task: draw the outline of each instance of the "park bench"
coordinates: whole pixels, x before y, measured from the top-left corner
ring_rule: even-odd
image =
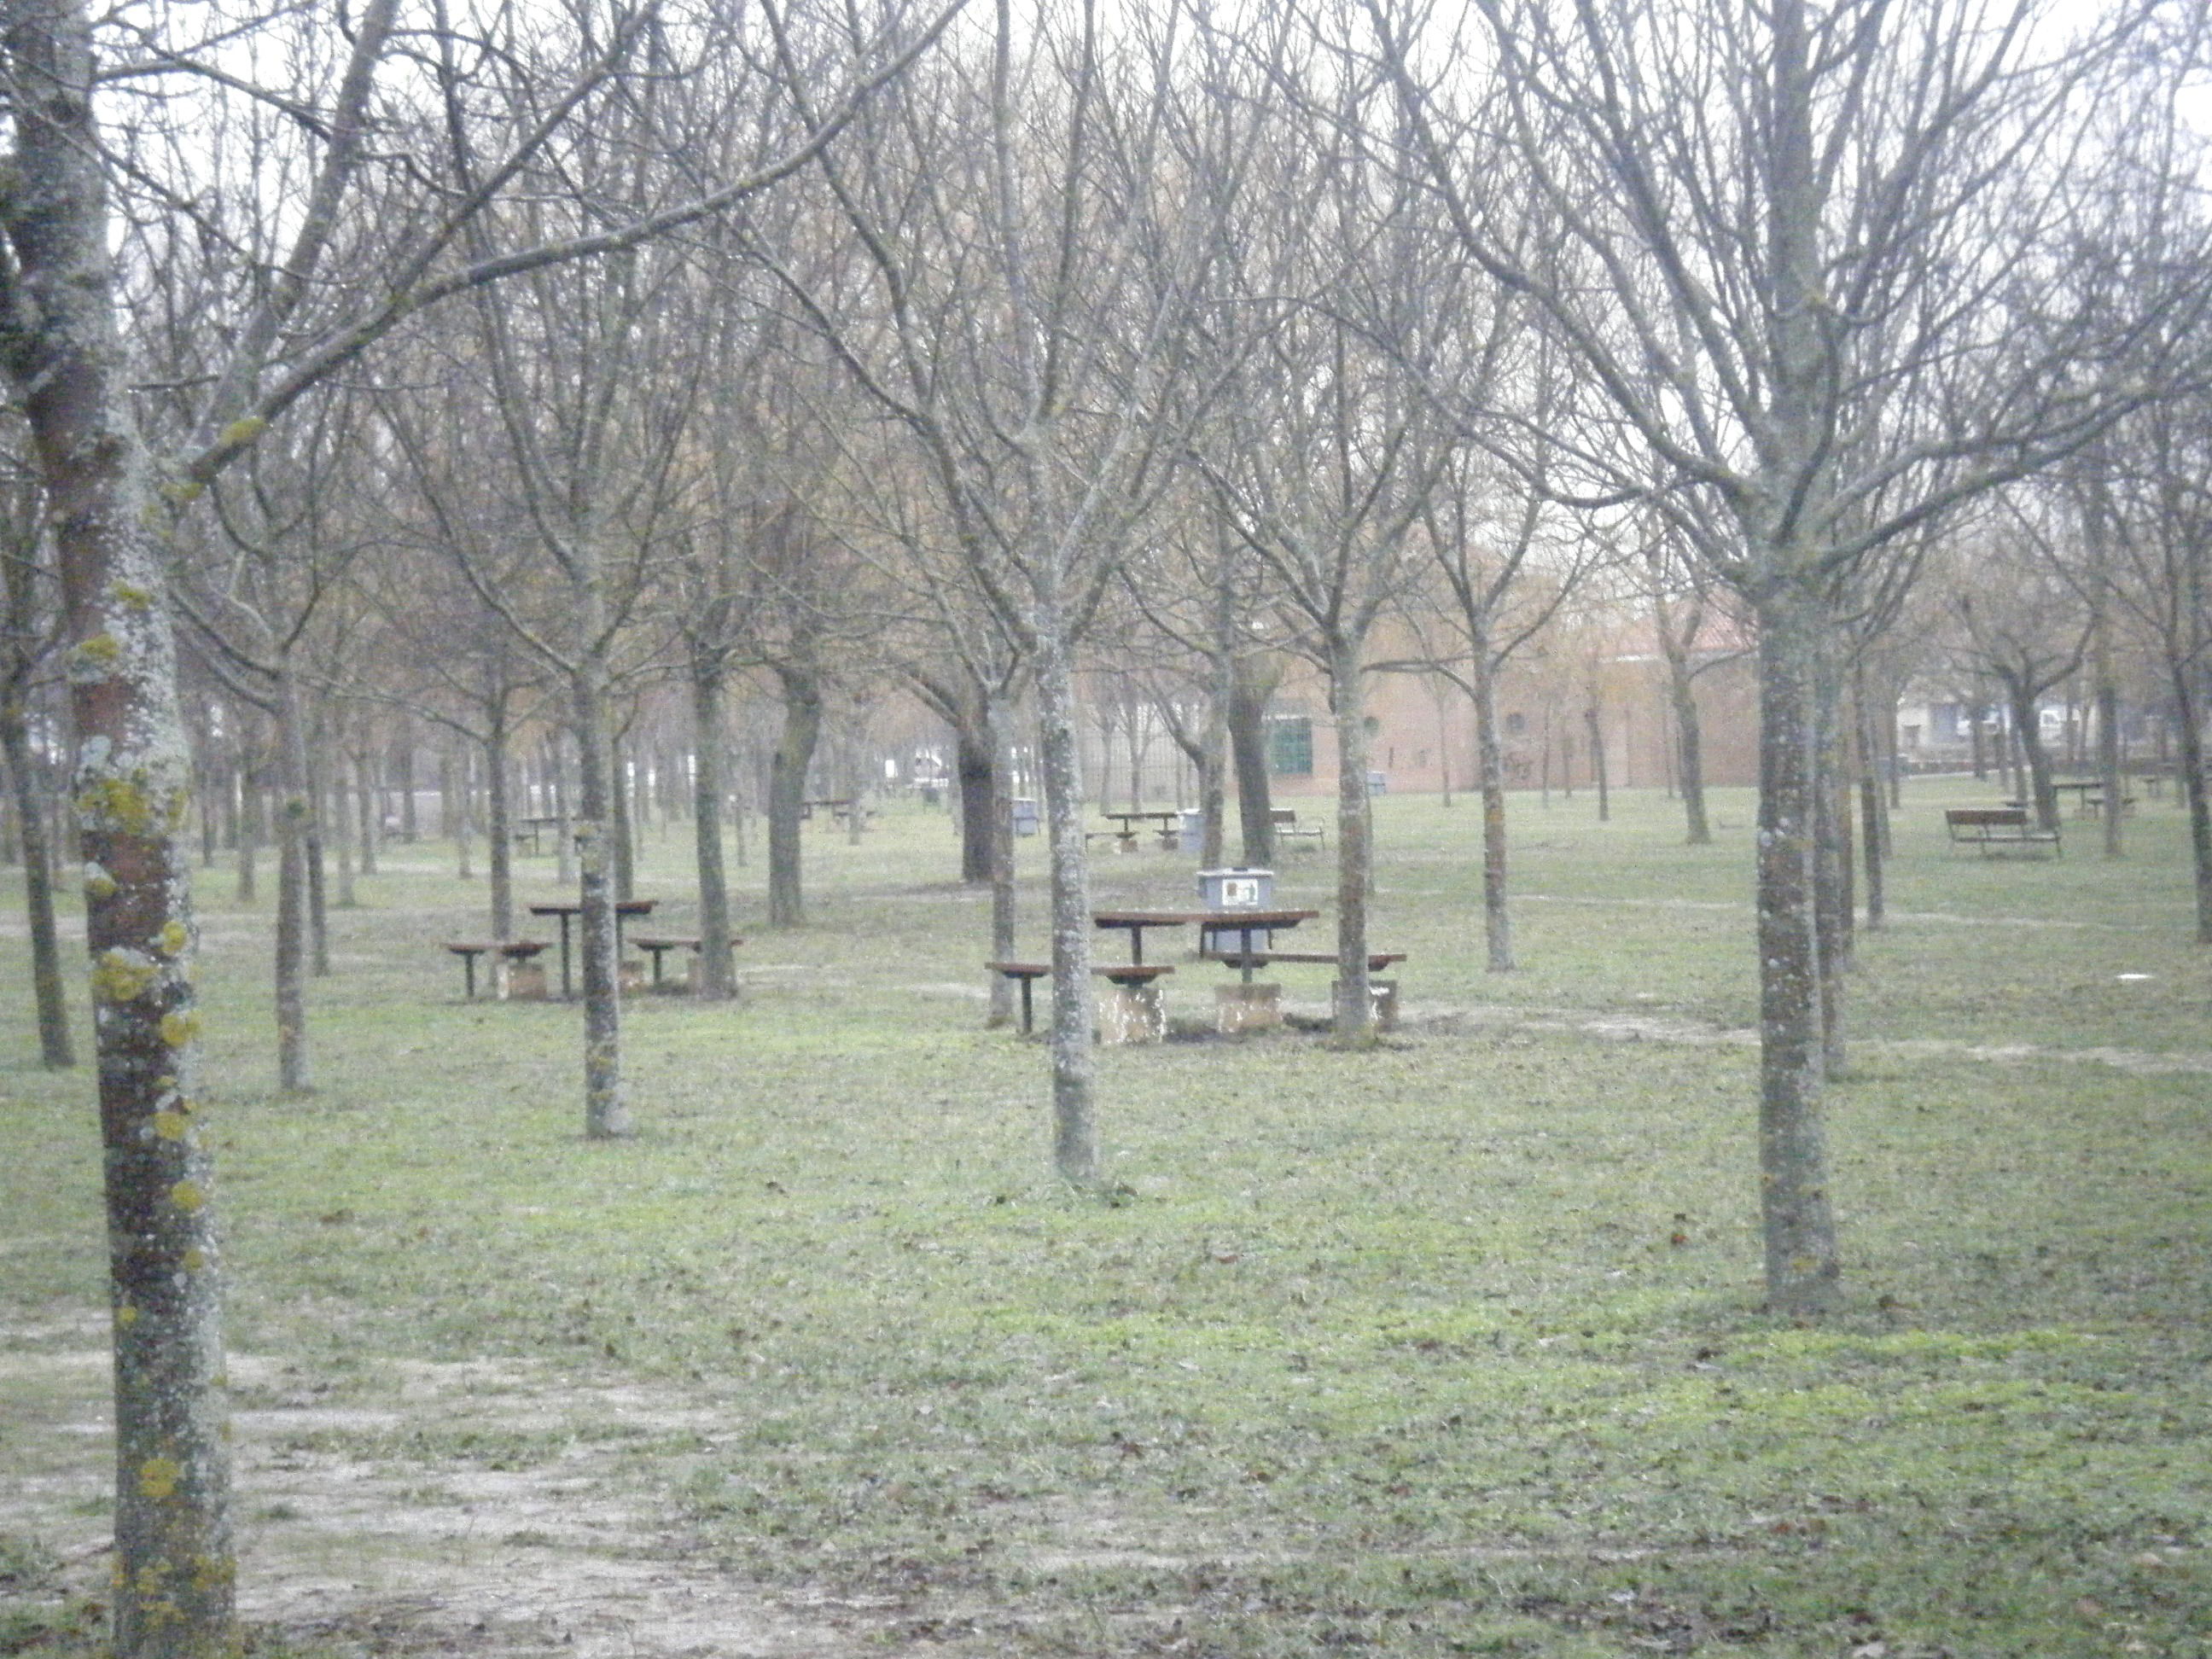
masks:
[[[1022,1012],[1022,1031],[1026,1035],[1033,1030],[1032,986],[1036,981],[1050,975],[1051,964],[1034,962],[994,961],[986,963],[990,969],[1019,984]],[[1175,971],[1170,965],[1134,963],[1097,965],[1091,969],[1095,975],[1104,978],[1121,990],[1149,987],[1159,977]]]
[[[1245,971],[1277,963],[1337,966],[1338,957],[1333,951],[1221,951],[1210,953],[1211,958]],[[1370,995],[1376,1026],[1388,1031],[1398,1028],[1399,1011],[1396,981],[1393,979],[1370,981]],[[1370,974],[1375,974],[1407,959],[1406,952],[1370,951],[1366,957]]]
[[[1275,963],[1297,963],[1334,966],[1339,959],[1334,951],[1231,951],[1212,953],[1212,958],[1230,966],[1241,968],[1248,963],[1255,969]],[[1406,953],[1371,952],[1367,957],[1370,973],[1407,960]]]
[[[651,957],[651,984],[656,990],[663,987],[663,958],[669,952],[681,950],[696,953],[702,947],[702,937],[697,935],[656,935],[653,936],[632,936],[629,942]],[[743,937],[732,935],[730,941],[732,947],[741,946],[744,942]]]
[[[1973,844],[1985,857],[1990,851],[2017,848],[2035,849],[2047,845],[2054,854],[2062,854],[2061,834],[2057,828],[2043,829],[2036,823],[2031,811],[2025,807],[2007,806],[1945,809],[1946,830],[1953,844]]]
[[[479,956],[496,957],[511,966],[528,963],[550,946],[542,941],[519,940],[515,941],[447,941],[443,947],[461,958],[465,969],[465,999],[473,1000],[476,996],[476,962]],[[498,981],[495,975],[493,983],[495,991]]]
[[[1278,840],[1313,838],[1321,850],[1326,850],[1326,830],[1322,824],[1300,824],[1295,809],[1284,807],[1271,808],[1271,820],[1273,834]]]

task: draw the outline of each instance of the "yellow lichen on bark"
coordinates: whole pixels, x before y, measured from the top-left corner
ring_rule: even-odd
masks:
[[[111,777],[92,781],[79,794],[76,802],[82,822],[89,829],[118,830],[127,835],[142,837],[152,830],[156,815],[143,786],[126,778]]]
[[[185,1048],[197,1037],[199,1029],[199,1021],[197,1015],[180,1012],[173,1012],[163,1017],[160,1024],[160,1035],[163,1042],[172,1048]]]
[[[135,951],[118,949],[104,952],[91,970],[91,987],[96,1000],[112,1004],[125,1003],[139,997],[161,976],[159,966]]]
[[[173,1496],[184,1471],[173,1458],[156,1457],[149,1460],[141,1467],[138,1478],[141,1491],[146,1497],[159,1501]]]
[[[205,1206],[206,1199],[204,1193],[196,1182],[188,1180],[177,1182],[171,1189],[169,1198],[176,1208],[186,1213],[196,1212]]]

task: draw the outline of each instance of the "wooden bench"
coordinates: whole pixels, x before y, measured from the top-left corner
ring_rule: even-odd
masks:
[[[1278,839],[1314,838],[1321,850],[1326,850],[1326,833],[1324,826],[1318,824],[1300,825],[1294,808],[1271,808],[1271,822],[1273,834]]]
[[[511,964],[526,963],[550,947],[542,941],[520,940],[516,941],[447,941],[444,949],[461,957],[464,965],[465,1000],[475,1000],[475,970],[477,956],[496,956]]]
[[[1133,854],[1139,844],[1138,832],[1133,830],[1087,830],[1085,836],[1086,847],[1101,841],[1115,842],[1119,852]]]
[[[1236,951],[1212,952],[1210,958],[1239,969],[1248,964],[1257,969],[1274,963],[1298,963],[1334,966],[1340,960],[1334,952],[1256,951],[1249,952]],[[1407,959],[1406,953],[1370,952],[1367,957],[1370,972],[1376,972]]]
[[[667,952],[681,950],[697,952],[702,945],[701,936],[633,936],[629,942],[650,956],[652,962],[652,986],[659,989],[663,985],[663,957]],[[741,946],[744,942],[743,937],[732,935],[730,941],[732,947]]]
[[[2055,826],[2047,830],[2038,826],[2031,811],[2024,807],[2008,806],[1945,809],[1946,830],[1953,844],[1972,844],[1985,856],[1993,849],[2013,848],[2039,848],[2047,845],[2055,854],[2063,854],[2060,830]]]
[[[995,961],[986,963],[991,970],[1018,983],[1020,988],[1023,1033],[1033,1031],[1032,983],[1049,975],[1052,970],[1049,963]],[[1150,984],[1160,976],[1174,972],[1173,966],[1152,964],[1115,964],[1092,967],[1092,973],[1121,988]]]

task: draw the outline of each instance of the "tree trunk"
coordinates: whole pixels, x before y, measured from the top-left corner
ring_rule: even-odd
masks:
[[[505,696],[495,697],[489,709],[484,747],[487,799],[487,857],[489,868],[490,916],[494,939],[504,943],[514,937],[513,866],[514,828],[510,794],[509,734]]]
[[[1056,616],[1046,616],[1035,654],[1041,759],[1048,836],[1053,999],[1048,1042],[1051,1061],[1054,1170],[1062,1180],[1086,1190],[1096,1186],[1100,1176],[1095,1113],[1094,1000],[1091,971],[1091,921],[1084,821],[1083,784],[1073,671]]]
[[[412,727],[404,721],[398,738],[396,778],[399,796],[399,829],[403,842],[412,846],[419,838],[416,781],[416,746]],[[363,872],[374,872],[374,852],[364,850]],[[381,830],[381,813],[378,815],[378,830]]]
[[[1846,1066],[1844,975],[1852,959],[1854,906],[1850,884],[1853,859],[1849,813],[1844,793],[1849,775],[1842,758],[1841,677],[1832,651],[1822,650],[1812,712],[1814,728],[1814,884],[1816,955],[1820,977],[1821,1064],[1825,1079],[1839,1079]]]
[[[1879,775],[1881,757],[1875,729],[1876,714],[1868,702],[1866,674],[1862,664],[1855,673],[1856,735],[1859,757],[1859,807],[1861,821],[1861,866],[1863,876],[1865,926],[1869,932],[1881,931],[1886,924],[1885,865],[1887,850],[1883,843],[1881,781]]]
[[[366,747],[356,757],[355,769],[358,787],[360,869],[363,875],[376,874],[382,822],[382,797],[380,761],[374,744]],[[337,761],[340,780],[345,775],[343,757]],[[340,800],[338,822],[343,825],[343,800]]]
[[[1473,686],[1477,745],[1478,785],[1481,797],[1484,849],[1484,907],[1487,968],[1491,972],[1509,972],[1517,969],[1508,900],[1508,850],[1504,761],[1497,715],[1496,696],[1497,665],[1486,634],[1474,641]]]
[[[2051,769],[2048,754],[2042,741],[2034,693],[2025,678],[2006,682],[2022,775],[2021,794],[2032,802],[2039,826],[2049,831],[2060,828],[2056,792],[2051,784]]]
[[[808,666],[778,666],[777,672],[783,693],[783,719],[779,740],[771,759],[769,820],[769,921],[773,928],[795,927],[803,921],[800,836],[807,779],[822,723],[823,697],[818,676]]]
[[[1371,862],[1370,806],[1367,793],[1368,747],[1359,641],[1339,640],[1332,644],[1329,667],[1338,748],[1338,933],[1336,992],[1332,1026],[1338,1042],[1359,1042],[1372,1038],[1373,1017],[1369,984],[1367,909]]]
[[[994,802],[1007,793],[996,781],[991,733],[987,715],[976,724],[964,719],[954,723],[955,766],[960,801],[961,878],[964,884],[981,884],[991,881],[993,873],[992,842],[994,818]]]
[[[2097,768],[2106,805],[2103,815],[2103,853],[2107,859],[2118,860],[2124,853],[2122,805],[2125,799],[2119,738],[2120,697],[2106,628],[2100,616],[2096,635],[2094,657],[2094,708]]]
[[[279,865],[274,969],[274,995],[277,1036],[279,1091],[289,1096],[303,1096],[313,1091],[304,1002],[309,924],[308,829],[315,816],[305,718],[296,678],[289,662],[280,665],[276,691],[280,796],[278,806]]]
[[[4,754],[15,811],[24,875],[26,913],[31,950],[33,985],[42,1064],[49,1069],[70,1069],[75,1063],[56,924],[52,859],[36,763],[32,753],[26,714],[20,690],[11,690],[0,705],[0,752]]]
[[[2194,884],[2197,944],[2212,945],[2212,801],[2209,801],[2200,709],[2191,663],[2169,655],[2169,665],[2173,690],[2178,744],[2177,766],[2188,812]]]
[[[1787,592],[1766,599],[1759,607],[1760,720],[1759,833],[1757,875],[1761,1000],[1759,1156],[1765,1279],[1770,1306],[1785,1316],[1814,1317],[1827,1310],[1840,1273],[1827,1185],[1820,1070],[1820,984],[1814,893],[1813,700],[1818,648],[1817,606]]]
[[[220,1301],[221,1265],[209,1155],[198,1122],[198,1024],[191,975],[193,932],[188,860],[178,836],[189,811],[190,763],[150,470],[131,419],[126,356],[116,327],[102,145],[93,120],[91,30],[80,6],[11,9],[3,38],[17,78],[50,89],[16,106],[17,171],[1,210],[15,256],[21,304],[6,362],[28,421],[57,546],[71,650],[70,697],[79,749],[76,799],[94,997],[113,1333],[116,1472],[113,1636],[121,1659],[212,1659],[237,1647]]]
[[[690,673],[694,726],[693,814],[699,893],[700,947],[696,994],[705,1000],[728,1000],[737,992],[731,942],[731,914],[722,846],[721,800],[723,793],[722,744],[723,716],[720,665],[702,653],[694,655]]]
[[[1607,745],[1605,742],[1601,708],[1593,705],[1585,710],[1585,722],[1589,733],[1593,780],[1598,798],[1598,818],[1601,823],[1609,822],[1609,782]]]
[[[611,743],[606,713],[603,665],[587,659],[571,676],[578,753],[579,811],[574,831],[577,852],[580,914],[578,918],[584,1007],[585,1135],[589,1139],[617,1139],[632,1133],[623,1078],[617,918],[610,815],[614,805],[611,786]]]
[[[1275,860],[1271,787],[1265,716],[1275,683],[1273,676],[1261,672],[1246,659],[1233,661],[1226,718],[1231,752],[1237,775],[1244,866],[1270,868]]]
[[[984,745],[988,757],[983,793],[969,805],[968,783],[963,777],[963,826],[968,815],[980,815],[985,826],[991,893],[991,961],[1007,961],[1014,957],[1018,918],[1014,843],[1012,817],[1012,709],[1002,697],[989,695],[983,704]],[[991,973],[987,1026],[995,1029],[1012,1022],[1017,995],[1014,984],[1003,975]]]
[[[1669,691],[1675,726],[1675,751],[1680,776],[1679,786],[1686,818],[1686,844],[1695,846],[1710,845],[1712,840],[1703,776],[1701,718],[1695,697],[1694,684],[1685,653],[1670,638],[1667,642]]]

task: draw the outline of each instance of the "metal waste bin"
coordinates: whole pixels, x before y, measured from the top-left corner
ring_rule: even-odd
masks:
[[[1178,837],[1178,850],[1182,854],[1195,855],[1202,852],[1204,842],[1204,813],[1200,808],[1185,808],[1179,811]]]
[[[1017,836],[1034,836],[1038,833],[1040,823],[1038,804],[1033,798],[1014,798],[1011,804],[1011,811],[1012,830]]]
[[[1366,793],[1370,798],[1385,795],[1388,792],[1387,773],[1376,770],[1369,770],[1366,775]]]
[[[1198,872],[1197,886],[1204,907],[1209,909],[1265,908],[1272,907],[1274,872],[1269,869],[1235,867]],[[1243,950],[1244,933],[1202,927],[1200,951],[1206,954]],[[1270,936],[1266,930],[1255,930],[1250,936],[1250,948],[1255,951],[1270,949]]]

